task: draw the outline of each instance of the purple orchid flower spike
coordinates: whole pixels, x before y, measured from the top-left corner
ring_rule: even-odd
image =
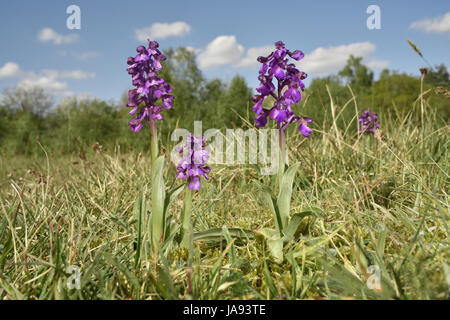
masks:
[[[162,68],[161,62],[167,59],[158,49],[158,42],[148,40],[148,48],[141,46],[137,47],[138,54],[134,57],[129,57],[127,60],[128,68],[126,69],[132,77],[132,83],[135,89],[129,90],[128,94],[129,98],[127,106],[133,109],[128,113],[136,117],[128,123],[132,132],[139,132],[143,126],[142,121],[149,123],[151,119],[159,120],[163,120],[162,109],[171,109],[174,97],[171,95],[172,89],[168,83],[163,79],[158,77],[158,73]],[[162,101],[162,106],[157,104],[158,99]]]
[[[307,125],[308,123],[312,123],[313,121],[312,119],[307,117],[302,117],[304,118],[298,118],[300,119],[296,120],[299,124],[299,128],[298,129],[302,134],[305,138],[308,138],[310,135],[312,131]]]
[[[188,179],[188,188],[191,190],[199,190],[201,187],[201,176],[204,176],[208,180],[209,178],[207,174],[210,172],[210,168],[204,164],[209,159],[209,152],[205,148],[205,137],[198,138],[191,134],[186,138],[186,145],[177,149],[181,156],[181,160],[178,165],[177,170],[177,177],[181,179]]]
[[[267,123],[269,118],[276,121],[280,129],[284,131],[288,125],[294,122],[299,123],[299,130],[307,139],[312,131],[307,125],[314,121],[309,118],[297,117],[290,106],[300,102],[305,87],[303,80],[307,78],[307,74],[297,69],[294,63],[289,63],[289,57],[297,61],[301,60],[304,56],[303,51],[297,50],[292,52],[286,49],[285,45],[281,40],[275,43],[276,50],[266,57],[262,56],[258,57],[257,61],[262,63],[259,73],[260,86],[255,90],[259,93],[252,97],[253,109],[257,116],[254,120],[256,127],[264,127]],[[266,109],[262,106],[265,99],[271,95],[275,100],[271,109]],[[273,83],[274,77],[277,82],[277,89]]]
[[[378,115],[377,113],[373,112],[373,113],[368,109],[364,111],[359,116],[359,135],[361,135],[364,133],[368,133],[373,135],[375,134],[375,130],[379,128]]]

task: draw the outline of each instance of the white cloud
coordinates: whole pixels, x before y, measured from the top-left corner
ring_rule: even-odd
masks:
[[[152,40],[165,38],[170,37],[182,36],[189,33],[191,30],[191,26],[185,22],[180,21],[172,23],[163,23],[157,22],[148,27],[141,28],[135,30],[136,39],[142,42],[148,39]]]
[[[196,48],[189,46],[187,46],[186,49],[192,52],[193,54],[194,52],[194,55],[199,53],[203,50],[200,48]]]
[[[52,94],[58,96],[66,96],[74,94],[68,89],[67,83],[65,82],[58,81],[58,76],[54,73],[49,72],[41,75],[33,74],[35,73],[28,73],[27,77],[21,80],[17,85],[19,88],[28,89],[34,87],[40,87]]]
[[[1,67],[0,68],[0,78],[9,78],[18,77],[20,73],[20,69],[18,64],[11,62],[7,62]]]
[[[391,61],[385,60],[375,60],[370,58],[376,49],[375,45],[369,42],[360,42],[326,48],[321,47],[317,48],[307,55],[301,61],[296,63],[301,70],[306,72],[315,77],[325,76],[339,71],[345,66],[350,55],[363,58],[363,63],[370,68],[381,70],[388,67]],[[207,45],[205,49],[201,50],[198,56],[198,61],[200,68],[211,68],[226,65],[230,65],[237,68],[252,68],[257,67],[261,64],[256,60],[260,56],[266,56],[276,49],[272,45],[268,45],[259,47],[252,47],[245,51],[245,48],[237,42],[236,37],[231,35],[227,36],[223,35],[217,37]]]
[[[207,46],[205,50],[200,53],[198,57],[199,65],[202,68],[208,68],[215,67],[227,64],[234,64],[238,63],[244,51],[244,47],[238,43],[235,36],[222,35],[217,37],[211,42]]]
[[[69,55],[75,59],[81,61],[86,61],[94,59],[103,55],[99,52],[94,51],[82,52],[77,52],[73,51],[69,52],[65,50],[59,50],[61,51],[57,51],[57,54],[64,57],[69,56]]]
[[[428,33],[446,33],[450,34],[450,12],[447,12],[445,15],[433,18],[428,18],[421,20],[413,22],[410,26],[410,28],[421,30],[422,30]]]
[[[205,49],[196,49],[194,53],[199,53],[198,60],[201,68],[210,68],[230,64],[235,67],[244,68],[256,67],[259,64],[257,60],[258,56],[267,56],[274,50],[273,46],[252,47],[248,49],[244,56],[245,47],[238,43],[234,35],[223,35],[217,37],[207,45]]]
[[[237,63],[236,62],[236,66],[245,68],[258,66],[259,64],[258,60],[256,59],[260,56],[268,56],[271,52],[275,50],[274,46],[272,45],[273,46],[268,46],[249,48],[247,51],[246,55]]]
[[[90,72],[85,72],[81,70],[74,70],[72,71],[64,71],[60,73],[60,78],[65,79],[72,79],[76,80],[89,79],[95,78],[96,74],[94,72],[88,73]]]
[[[42,29],[38,34],[38,40],[44,43],[49,42],[53,42],[53,44],[57,45],[64,44],[68,44],[73,42],[79,39],[79,34],[62,35],[58,33],[52,29],[47,27],[47,28]]]
[[[56,96],[64,96],[73,95],[73,92],[70,91],[67,84],[64,80],[66,79],[79,80],[90,79],[95,78],[96,74],[93,72],[87,72],[80,70],[61,71],[49,69],[44,69],[38,74],[34,72],[27,72],[20,69],[19,65],[13,62],[9,62],[0,68],[0,78],[5,77],[14,77],[20,79],[16,86],[25,89],[35,87],[40,87],[52,94]]]
[[[369,68],[374,69],[382,70],[388,68],[390,65],[390,61],[388,60],[372,60],[365,64],[369,67]]]
[[[357,57],[362,57],[366,59],[375,51],[376,47],[375,45],[369,42],[361,42],[326,48],[321,47],[317,48],[309,54],[306,55],[304,59],[297,63],[300,69],[316,77],[319,76],[324,76],[340,71],[345,65],[350,55]],[[386,61],[369,61],[368,64],[372,64],[372,67],[379,68],[384,66],[390,62]]]
[[[85,61],[93,59],[101,56],[102,55],[101,53],[92,51],[93,52],[71,52],[71,56],[76,59],[78,60]]]
[[[97,73],[91,72],[85,72],[81,70],[60,71],[49,69],[45,69],[40,72],[44,75],[44,76],[53,78],[64,79],[70,79],[77,80],[90,79],[95,78],[96,74]]]

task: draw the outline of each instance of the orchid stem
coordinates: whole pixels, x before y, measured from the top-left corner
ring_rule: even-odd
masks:
[[[278,125],[279,135],[279,162],[278,173],[279,187],[281,190],[282,179],[284,174],[286,162],[286,147],[285,134],[284,130],[281,129],[280,125]]]
[[[159,155],[157,127],[156,124],[156,120],[154,119],[150,119],[149,126],[150,126],[151,144],[151,157],[152,165],[154,164]]]
[[[155,183],[154,179],[157,179],[155,170],[156,170],[155,164],[159,154],[158,146],[157,124],[155,119],[150,119],[149,124],[150,128],[151,158],[152,195],[152,214],[150,218],[150,225],[153,244],[155,253],[157,250],[156,242],[161,246],[162,244],[162,240],[164,232],[164,228],[163,225],[164,221],[164,217],[159,214],[157,214],[158,210],[158,202],[156,199],[156,190],[152,190],[155,188]]]
[[[184,207],[181,218],[182,225],[181,228],[181,246],[190,248],[192,243],[192,225],[191,218],[192,196],[193,192],[186,184],[185,190]]]

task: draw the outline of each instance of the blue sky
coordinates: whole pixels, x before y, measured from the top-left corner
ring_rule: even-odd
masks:
[[[312,78],[333,73],[342,68],[349,54],[363,56],[365,61],[377,74],[383,67],[418,75],[418,67],[426,64],[408,46],[406,39],[412,40],[432,64],[444,63],[450,68],[450,0],[418,1],[372,1],[354,0],[332,1],[288,1],[278,2],[261,0],[219,1],[213,0],[169,1],[106,1],[102,0],[88,1],[29,1],[0,1],[0,90],[18,85],[23,86],[40,85],[57,97],[68,95],[88,95],[105,99],[118,99],[130,84],[130,78],[125,70],[127,57],[135,54],[135,49],[147,35],[153,35],[163,48],[184,46],[196,51],[198,64],[207,78],[219,77],[228,82],[236,73],[244,76],[251,87],[256,87],[258,66],[255,60],[258,55],[268,51],[275,41],[282,40],[290,50],[300,49],[307,55],[300,65]],[[66,26],[67,15],[66,8],[73,3],[81,8],[81,30],[69,30]],[[381,30],[369,30],[365,24],[369,15],[365,12],[369,5],[379,5],[381,12]]]

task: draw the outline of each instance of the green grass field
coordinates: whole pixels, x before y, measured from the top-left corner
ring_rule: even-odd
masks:
[[[151,196],[150,155],[117,150],[101,153],[88,151],[85,158],[47,154],[43,145],[41,155],[31,157],[2,155],[0,161],[0,299],[444,299],[450,298],[449,203],[449,126],[437,120],[438,116],[428,109],[420,126],[415,118],[421,111],[416,109],[401,117],[380,115],[382,131],[378,137],[366,136],[358,137],[355,124],[356,118],[337,127],[331,123],[315,124],[313,133],[307,141],[293,129],[288,136],[290,163],[301,162],[295,181],[290,213],[310,211],[315,215],[304,218],[294,240],[284,246],[284,261],[280,264],[273,261],[264,242],[259,237],[232,241],[225,236],[222,242],[196,241],[191,267],[187,268],[188,250],[175,248],[168,251],[165,258],[157,259],[144,248],[141,259],[136,261],[136,235],[135,202],[143,188],[147,205],[145,219],[149,217]],[[276,188],[276,176],[261,176],[255,167],[214,165],[209,179],[193,197],[194,230],[198,231],[225,226],[254,230],[274,226],[272,215],[254,181]],[[67,268],[72,265],[80,267],[81,289],[69,289],[66,283],[70,276]],[[178,220],[183,206],[183,192],[169,210],[173,220]],[[166,185],[176,185],[174,164],[166,166]],[[381,287],[375,288],[367,285],[379,270]]]

